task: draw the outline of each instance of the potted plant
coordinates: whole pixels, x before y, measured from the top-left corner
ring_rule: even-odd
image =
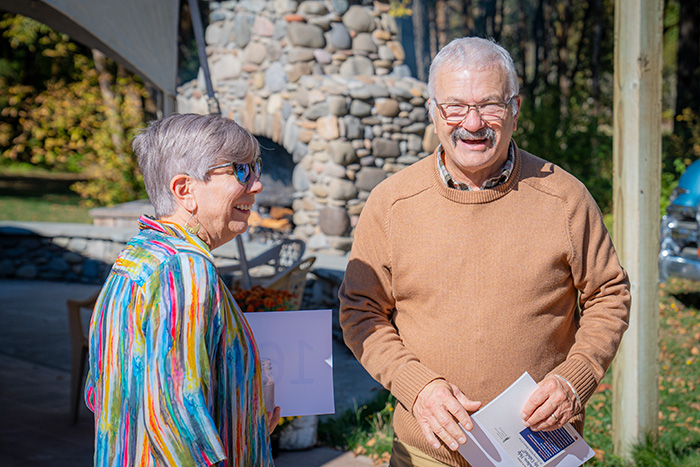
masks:
[[[236,289],[233,294],[234,299],[239,306],[242,312],[280,311],[290,310],[296,295],[284,290],[271,289],[257,285],[249,289]]]

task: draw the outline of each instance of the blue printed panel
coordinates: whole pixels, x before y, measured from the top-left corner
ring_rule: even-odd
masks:
[[[574,443],[575,439],[571,436],[565,428],[561,428],[554,431],[547,432],[539,431],[535,432],[528,427],[519,433],[525,441],[530,445],[543,461],[547,461],[563,450],[568,446]]]

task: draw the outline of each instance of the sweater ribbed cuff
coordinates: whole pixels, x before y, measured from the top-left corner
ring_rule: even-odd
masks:
[[[574,359],[570,358],[552,370],[548,375],[559,375],[565,379],[571,384],[579,398],[582,408],[587,402],[594,392],[598,384],[594,374],[585,362],[579,359]]]
[[[397,370],[397,374],[391,387],[392,394],[406,407],[409,412],[411,412],[416,399],[421,390],[429,383],[434,380],[442,378],[441,376],[429,369],[419,362],[416,361],[407,363]]]

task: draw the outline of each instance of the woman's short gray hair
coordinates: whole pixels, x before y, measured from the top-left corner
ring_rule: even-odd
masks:
[[[159,120],[153,121],[133,139],[132,146],[142,172],[147,193],[158,218],[172,214],[178,207],[169,186],[172,178],[179,174],[186,174],[200,181],[209,181],[208,168],[215,165],[229,162],[244,163],[251,162],[260,152],[258,141],[253,135],[230,119],[218,115],[174,114]]]
[[[502,47],[492,40],[475,37],[466,37],[453,40],[440,50],[432,62],[430,67],[428,84],[429,100],[429,110],[431,118],[435,119],[435,91],[437,74],[445,67],[457,68],[461,67],[476,70],[482,70],[499,67],[506,76],[506,92],[510,95],[516,95],[519,91],[518,78],[514,63],[509,53]],[[514,116],[518,111],[517,106],[513,105],[512,109]]]

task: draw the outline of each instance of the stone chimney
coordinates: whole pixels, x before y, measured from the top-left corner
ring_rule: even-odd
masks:
[[[426,113],[427,85],[411,77],[388,0],[350,5],[347,0],[305,1],[283,0],[230,0],[210,3],[210,23],[206,31],[207,52],[214,86],[223,112],[256,135],[268,138],[284,147],[294,162],[292,174],[294,236],[306,240],[309,250],[343,253],[351,247],[353,229],[371,189],[387,177],[431,153],[438,143]],[[201,69],[199,78],[180,87],[177,99],[178,112],[208,113]]]

